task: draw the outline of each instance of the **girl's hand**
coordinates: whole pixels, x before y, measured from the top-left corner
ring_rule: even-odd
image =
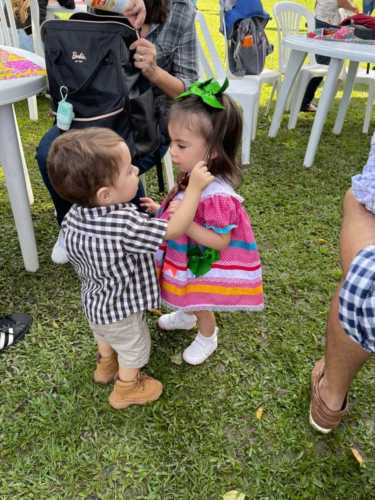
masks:
[[[128,0],[129,2],[126,9],[123,13],[123,16],[127,17],[131,25],[136,29],[140,29],[144,23],[146,16],[146,11],[145,6],[143,0]]]
[[[142,71],[142,72],[148,79],[152,80],[152,77],[157,67],[156,60],[156,48],[154,44],[144,38],[140,38],[131,44],[129,48],[132,50],[135,49],[134,60],[134,66]]]
[[[188,187],[192,187],[197,189],[201,191],[209,184],[214,180],[214,176],[208,171],[207,167],[207,163],[204,161],[199,161],[194,167],[190,175]]]
[[[168,206],[168,213],[171,215],[173,215],[176,211],[181,203],[181,201],[179,200],[173,200],[175,201],[171,201]]]
[[[160,204],[159,204],[152,199],[148,197],[144,197],[140,198],[140,205],[144,208],[145,208],[148,213],[155,214],[160,207]]]

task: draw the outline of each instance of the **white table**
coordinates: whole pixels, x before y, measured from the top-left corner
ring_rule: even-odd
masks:
[[[0,80],[0,162],[4,169],[6,183],[25,267],[27,271],[35,271],[39,268],[36,244],[23,167],[17,124],[13,103],[35,95],[46,89],[46,76],[34,76],[24,78],[5,80]],[[44,67],[44,59],[36,54],[18,48],[1,46],[0,48],[27,58],[40,66]]]
[[[284,79],[276,105],[268,137],[276,137],[289,94],[308,52],[331,57],[331,61],[318,106],[305,155],[304,162],[304,167],[311,167],[313,163],[327,114],[336,92],[338,77],[343,66],[344,60],[349,60],[349,68],[344,90],[334,128],[334,133],[339,134],[342,128],[349,102],[359,62],[375,63],[375,45],[316,40],[307,38],[306,35],[288,35],[283,41],[291,50]]]

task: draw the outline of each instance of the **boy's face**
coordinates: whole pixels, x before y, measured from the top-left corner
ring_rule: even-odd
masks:
[[[183,119],[170,120],[168,127],[169,134],[171,141],[170,148],[170,152],[172,160],[179,170],[183,172],[190,172],[199,161],[206,160],[208,145],[204,137],[197,131],[199,127],[190,127],[188,122],[184,124]]]
[[[135,166],[132,165],[130,152],[125,143],[121,143],[118,145],[119,159],[119,174],[113,185],[107,187],[109,196],[106,204],[126,203],[132,200],[135,196],[137,192],[139,183],[139,169]]]

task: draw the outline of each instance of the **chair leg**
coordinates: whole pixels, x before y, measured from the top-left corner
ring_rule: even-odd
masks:
[[[241,105],[243,118],[242,146],[241,154],[241,158],[242,166],[250,164],[251,139],[253,135],[254,114],[256,110],[257,103],[259,99],[259,91],[253,93],[244,95],[240,94],[233,94],[232,97]]]
[[[291,105],[291,109],[288,124],[288,129],[294,129],[296,126],[303,99],[309,80],[311,79],[310,74],[303,70],[300,75],[296,86],[296,90],[293,96],[293,100]]]
[[[372,113],[372,109],[374,104],[375,98],[375,83],[371,82],[371,84],[369,85],[367,102],[366,105],[365,115],[362,132],[365,134],[367,134],[369,130],[371,119]]]
[[[164,167],[167,181],[168,190],[171,190],[174,186],[175,183],[174,178],[173,164],[169,150],[167,150],[167,151],[163,158]]]
[[[343,126],[346,114],[348,108],[350,103],[352,90],[359,63],[356,61],[350,61],[346,80],[343,95],[340,101],[338,112],[333,129],[333,133],[337,135],[341,133]]]
[[[251,140],[254,141],[256,137],[257,125],[258,116],[259,112],[259,99],[257,99],[257,100],[254,107],[253,116],[252,131],[252,135]]]
[[[141,182],[142,183],[145,195],[147,196],[147,186],[146,177],[146,173],[145,173],[140,176]]]
[[[265,112],[265,116],[267,116],[269,114],[271,107],[274,94],[278,92],[278,88],[280,80],[278,79],[276,80],[275,80],[272,86],[270,97],[269,97],[267,105]]]
[[[28,103],[29,113],[30,120],[34,121],[38,121],[38,114],[37,101],[37,97],[35,96],[33,96],[27,99]]]
[[[33,205],[34,201],[34,197],[33,193],[29,174],[24,154],[21,138],[17,121],[16,120],[15,124],[20,154],[25,179],[25,183],[29,202],[30,206]]]

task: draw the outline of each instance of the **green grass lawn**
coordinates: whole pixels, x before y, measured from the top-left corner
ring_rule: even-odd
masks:
[[[309,378],[313,361],[323,354],[325,322],[330,298],[340,276],[338,245],[341,201],[353,175],[364,166],[371,139],[361,133],[366,94],[356,89],[341,136],[332,135],[338,99],[329,115],[313,168],[304,170],[302,163],[313,118],[309,113],[300,116],[296,130],[287,132],[286,118],[276,139],[267,138],[271,118],[260,115],[250,168],[246,170],[240,192],[245,198],[262,255],[267,306],[262,314],[219,314],[220,349],[204,366],[192,367],[171,361],[191,340],[193,333],[163,333],[154,327],[156,317],[148,315],[153,338],[153,353],[148,370],[165,383],[165,395],[150,407],[133,407],[121,412],[112,411],[106,401],[111,388],[95,386],[90,379],[95,363],[95,346],[80,307],[79,283],[70,266],[57,267],[50,262],[50,252],[57,234],[52,204],[41,180],[34,158],[35,146],[51,124],[47,99],[39,98],[39,122],[29,122],[26,103],[17,104],[17,113],[36,200],[32,209],[41,266],[35,275],[24,271],[3,175],[0,179],[2,241],[0,247],[0,290],[2,311],[28,311],[34,318],[33,330],[22,343],[0,355],[0,498],[71,499],[220,499],[229,490],[242,491],[247,498],[268,499],[310,498],[375,499],[375,365],[370,361],[357,378],[351,391],[351,412],[336,432],[324,438],[308,426]],[[200,6],[205,12],[215,34],[217,30],[217,1],[201,0]],[[360,467],[350,448],[357,448],[366,460]],[[277,42],[274,21],[269,22],[270,39]],[[269,65],[276,65],[276,52],[269,59]],[[255,415],[259,407],[264,408],[261,420]],[[267,0],[263,3],[270,12],[273,1]],[[312,9],[313,0],[306,2]]]

